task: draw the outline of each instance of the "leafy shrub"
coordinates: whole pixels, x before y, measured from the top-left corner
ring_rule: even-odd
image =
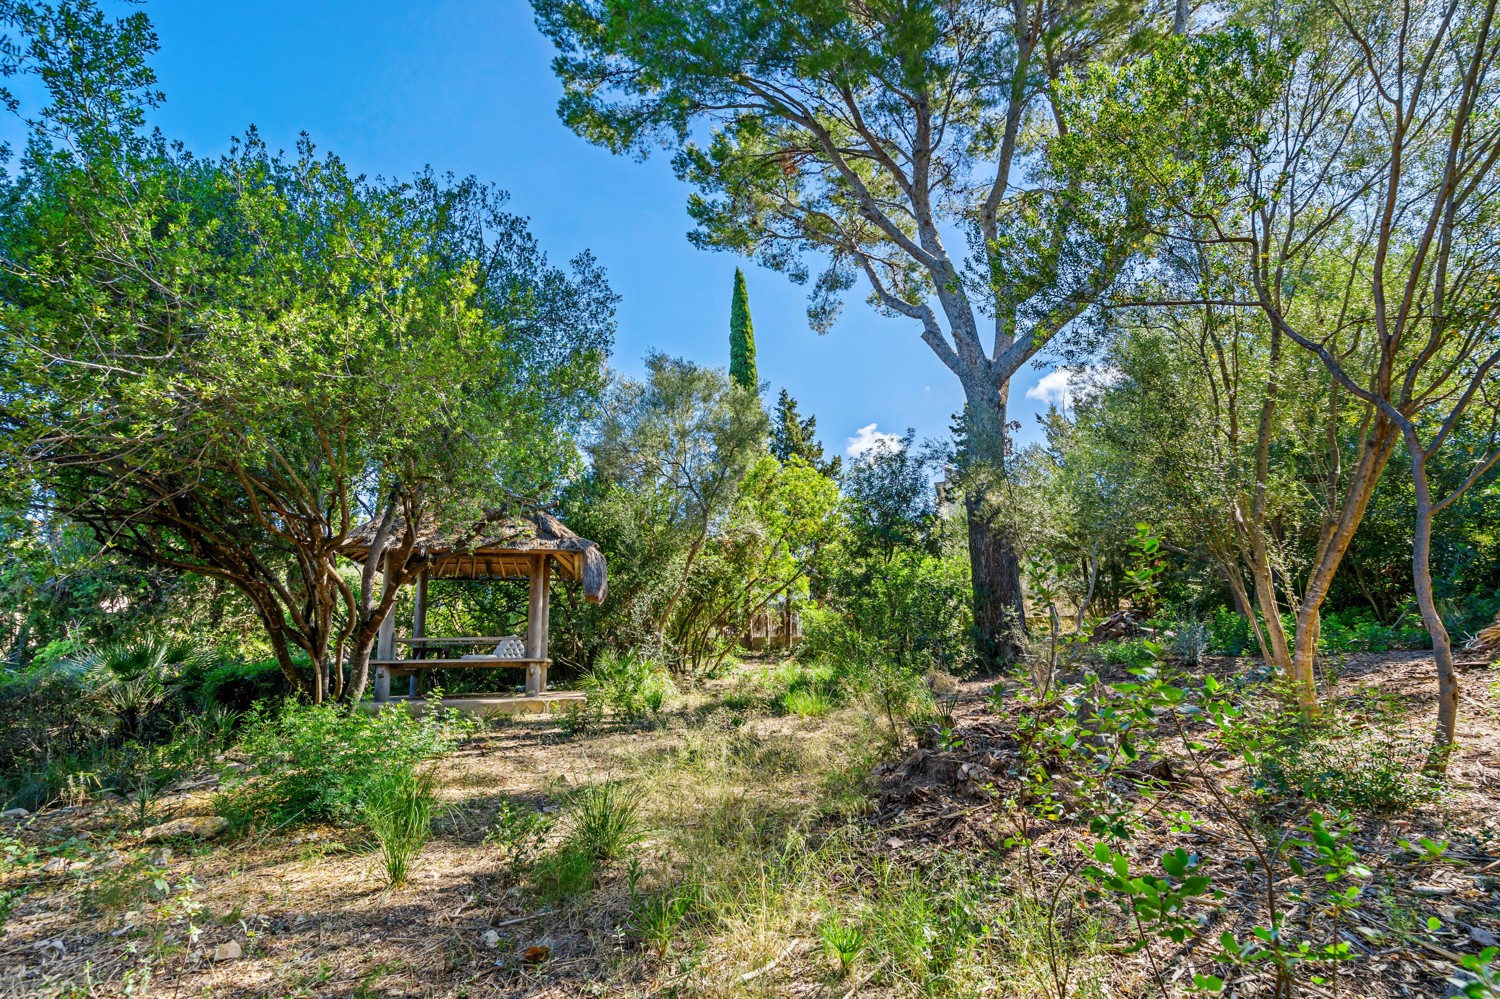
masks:
[[[1209,633],[1208,642],[1210,651],[1218,655],[1237,656],[1258,650],[1251,629],[1249,620],[1228,607],[1221,606],[1214,609],[1207,624]]]
[[[191,700],[203,706],[218,705],[237,712],[248,711],[256,702],[284,697],[290,691],[285,677],[274,658],[248,661],[220,660],[194,675],[185,695]]]
[[[25,669],[0,671],[0,798],[7,807],[17,805],[33,810],[58,797],[65,788],[69,775],[87,766],[88,761],[99,751],[98,742],[108,733],[112,720],[101,707],[86,697],[81,676],[48,666],[32,666]]]
[[[399,766],[379,775],[371,786],[364,804],[365,819],[379,845],[385,878],[390,887],[399,887],[407,881],[411,863],[429,839],[432,814],[436,804],[435,782],[431,772],[411,766]]]
[[[1089,657],[1106,665],[1130,668],[1142,668],[1150,666],[1155,660],[1153,652],[1138,640],[1119,640],[1101,642],[1087,647]]]
[[[932,668],[961,677],[970,674],[974,666],[968,558],[957,549],[942,556],[900,547],[887,559],[852,559],[836,568],[831,581],[834,593],[825,608],[805,607],[802,613],[803,638],[798,655],[807,662],[837,661],[862,663],[878,657],[918,676]]]
[[[282,824],[320,820],[349,823],[362,817],[364,802],[388,769],[408,767],[445,753],[477,725],[473,718],[439,708],[435,699],[416,717],[403,705],[392,705],[372,714],[333,704],[314,706],[287,701],[275,708],[257,706],[247,715],[237,752],[251,767],[243,773],[230,775],[218,803],[219,811],[238,824],[261,820]]]
[[[1420,649],[1430,647],[1430,638],[1420,624],[1404,627],[1385,626],[1379,623],[1370,609],[1360,607],[1323,616],[1319,638],[1320,650],[1327,653],[1350,652],[1383,652],[1395,649]]]
[[[74,639],[58,639],[49,642],[37,651],[29,666],[35,670],[43,670],[60,665],[84,652],[86,646],[84,642]]]
[[[620,652],[609,650],[600,655],[593,666],[580,678],[580,687],[622,721],[633,723],[645,722],[659,716],[669,697],[676,692],[667,667],[655,658],[636,651]]]
[[[1276,749],[1258,753],[1248,772],[1256,787],[1283,796],[1295,795],[1337,808],[1380,812],[1406,810],[1435,796],[1439,788],[1421,770],[1431,744],[1426,740],[1404,735],[1381,726],[1357,730],[1346,720],[1333,713],[1313,724],[1292,716],[1277,716],[1262,723],[1272,728]]]
[[[485,842],[496,846],[512,883],[517,882],[530,872],[542,850],[553,824],[551,817],[522,805],[503,800],[497,810],[494,822],[486,833]]]

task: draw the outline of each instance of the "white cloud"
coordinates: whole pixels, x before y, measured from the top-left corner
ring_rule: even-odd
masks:
[[[1025,398],[1062,406],[1069,405],[1072,398],[1069,391],[1072,374],[1066,370],[1059,368],[1044,375],[1036,385],[1026,390]]]
[[[1073,407],[1076,402],[1117,382],[1122,374],[1115,368],[1072,369],[1057,368],[1044,375],[1036,385],[1026,390],[1025,397],[1067,409]]]
[[[846,439],[846,454],[857,460],[863,459],[877,449],[895,450],[901,448],[902,435],[878,431],[876,422],[857,429],[855,435]]]

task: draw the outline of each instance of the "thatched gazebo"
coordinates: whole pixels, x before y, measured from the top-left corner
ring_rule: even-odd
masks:
[[[383,620],[371,665],[375,670],[374,697],[377,702],[389,701],[392,678],[410,676],[410,693],[415,696],[421,672],[439,668],[525,668],[527,696],[539,696],[547,690],[549,589],[551,577],[582,582],[587,601],[601,603],[607,592],[606,560],[596,544],[580,537],[548,513],[538,512],[525,515],[490,514],[461,532],[446,531],[436,523],[420,534],[412,554],[427,561],[415,581],[415,600],[410,636],[396,636],[394,613]],[[481,636],[429,637],[426,633],[427,584],[430,579],[492,580],[526,578],[531,583],[525,636]],[[379,526],[370,521],[356,529],[339,551],[361,565],[397,549],[404,529],[398,524],[381,552],[370,551]],[[396,646],[406,646],[407,657],[396,656]],[[460,655],[466,647],[491,650]]]

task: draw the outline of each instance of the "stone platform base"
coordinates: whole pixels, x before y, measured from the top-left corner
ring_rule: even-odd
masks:
[[[584,693],[579,691],[549,691],[538,695],[511,694],[499,695],[468,695],[443,698],[438,702],[441,707],[473,714],[480,717],[503,715],[538,714],[559,711],[571,703],[582,703],[585,699]],[[394,696],[384,702],[363,701],[360,707],[369,712],[376,712],[383,708],[400,704],[406,705],[414,715],[420,715],[427,707],[427,701],[421,698]]]

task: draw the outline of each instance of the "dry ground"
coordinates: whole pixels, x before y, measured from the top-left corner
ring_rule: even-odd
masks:
[[[306,827],[171,849],[138,842],[123,804],[97,803],[50,809],[3,830],[12,854],[0,890],[17,893],[0,942],[0,995],[301,996],[837,996],[914,994],[924,987],[958,994],[1041,995],[1023,923],[1036,915],[1013,907],[1005,946],[989,950],[988,965],[923,983],[880,965],[841,975],[818,943],[816,924],[849,898],[920,903],[915,886],[947,869],[948,857],[1001,851],[1005,819],[965,770],[998,722],[984,704],[985,683],[962,684],[952,716],[964,747],[920,750],[902,763],[869,713],[854,707],[809,720],[772,715],[743,681],[710,688],[656,729],[567,735],[550,719],[522,719],[480,733],[439,765],[446,807],[407,887],[382,889],[366,833],[357,829]],[[1363,956],[1359,975],[1307,995],[1443,996],[1452,953],[1477,951],[1500,933],[1500,672],[1466,669],[1459,752],[1445,796],[1406,815],[1365,820],[1361,834],[1372,847],[1426,834],[1451,841],[1452,863],[1382,869],[1378,942],[1355,935]],[[543,901],[505,879],[499,853],[484,837],[501,802],[526,803],[562,816],[577,787],[604,780],[620,780],[641,808],[646,838],[633,849],[635,872],[616,862],[585,895]],[[631,876],[642,892],[669,890],[675,881],[715,882],[704,903],[714,919],[685,927],[664,958],[648,952],[627,929]],[[1431,664],[1417,654],[1354,657],[1336,682],[1341,697],[1368,691],[1404,706],[1414,727],[1425,727],[1432,709]],[[1143,960],[1104,940],[1077,958],[1085,994],[1103,997],[1147,994]],[[157,816],[208,814],[213,786],[205,779],[160,803]],[[1203,829],[1204,853],[1215,852],[1214,829]],[[546,948],[545,960],[527,962],[529,948]],[[767,858],[804,857],[802,868]],[[1248,978],[1236,994],[1258,995]]]

